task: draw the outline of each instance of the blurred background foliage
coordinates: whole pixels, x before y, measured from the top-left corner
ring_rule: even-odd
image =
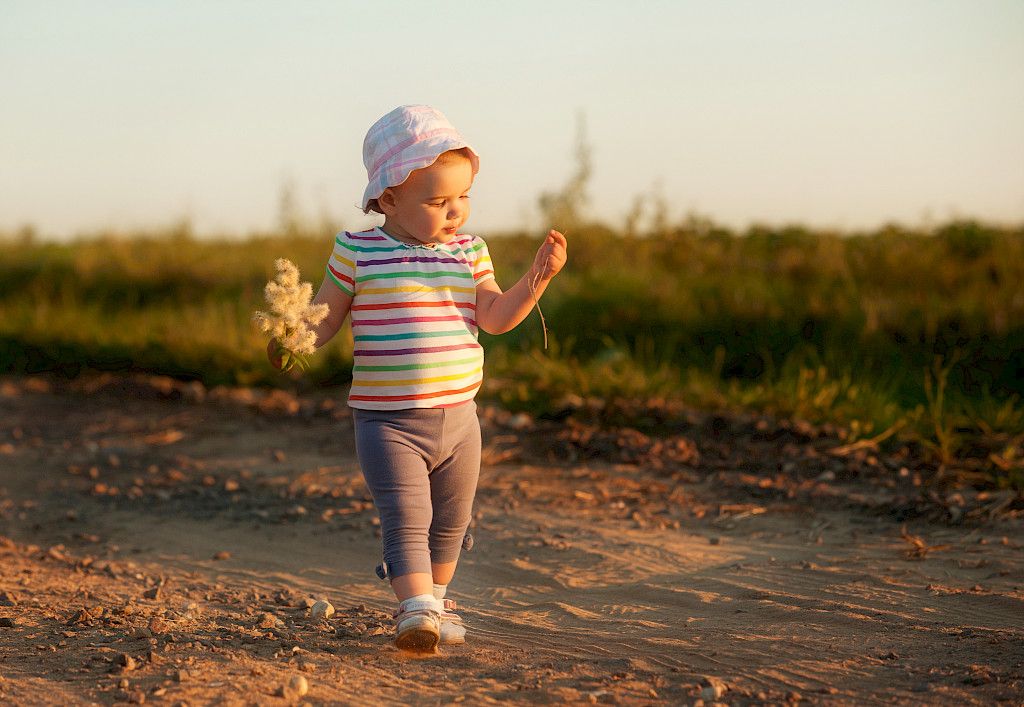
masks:
[[[538,315],[501,337],[480,334],[487,353],[483,395],[513,409],[557,417],[570,407],[612,411],[677,402],[699,407],[743,409],[838,425],[848,440],[908,441],[937,464],[952,465],[969,457],[999,485],[1024,486],[1024,226],[1005,227],[964,219],[917,230],[893,224],[871,232],[849,233],[755,225],[738,233],[693,213],[674,223],[670,206],[658,186],[638,196],[620,228],[587,218],[592,161],[582,114],[574,147],[575,169],[561,188],[538,196],[542,223],[563,230],[569,241],[569,263],[541,301],[551,335],[547,350]],[[341,386],[350,381],[352,341],[348,327],[312,358],[309,372],[280,375],[265,362],[265,339],[250,322],[253,310],[265,308],[263,289],[279,256],[294,261],[305,279],[320,284],[338,226],[324,220],[314,225],[297,210],[292,184],[282,186],[278,224],[272,233],[197,238],[186,221],[158,231],[88,233],[67,244],[40,240],[30,227],[0,235],[0,373],[53,373],[73,377],[85,370],[149,372],[216,385]],[[543,233],[484,234],[500,284],[507,289],[529,268]],[[656,417],[607,414],[604,422],[654,428]]]
[[[755,226],[740,234],[693,215],[673,225],[641,208],[621,230],[575,218],[569,230],[570,262],[542,300],[552,340],[546,351],[537,314],[511,333],[499,337],[481,336],[487,350],[487,395],[512,408],[553,415],[569,395],[581,398],[674,398],[703,407],[739,407],[839,424],[854,438],[875,436],[896,425],[919,437],[936,457],[954,460],[979,433],[1015,440],[1024,430],[1024,230],[958,220],[923,232],[893,225],[868,233],[847,234]],[[29,231],[0,235],[0,371],[10,373],[57,372],[71,377],[86,369],[145,371],[216,384],[304,387],[342,385],[350,379],[351,337],[347,328],[314,358],[312,369],[303,377],[278,375],[265,364],[263,337],[250,324],[251,311],[263,307],[262,291],[278,256],[293,259],[306,279],[320,283],[334,233],[295,226],[245,239],[196,239],[185,224],[160,231],[92,234],[70,243],[41,242]],[[529,266],[541,234],[507,233],[487,237],[500,284],[508,287]],[[565,217],[566,201],[552,198]]]

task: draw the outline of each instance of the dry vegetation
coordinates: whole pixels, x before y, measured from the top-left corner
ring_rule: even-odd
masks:
[[[514,409],[555,416],[582,405],[607,421],[653,430],[641,420],[615,420],[616,400],[681,400],[693,405],[762,411],[842,427],[852,442],[910,446],[937,469],[994,487],[1024,488],[1024,326],[1024,232],[967,222],[950,223],[926,233],[891,227],[865,234],[812,233],[796,227],[734,233],[695,217],[677,225],[654,222],[649,231],[618,233],[599,225],[579,225],[572,233],[572,262],[543,302],[552,340],[545,351],[539,319],[504,337],[483,337],[488,353],[486,396]],[[0,372],[23,373],[55,371],[71,377],[87,369],[145,371],[211,384],[260,384],[293,388],[343,384],[349,379],[351,340],[344,334],[314,358],[306,378],[280,378],[264,364],[264,339],[248,322],[277,257],[288,256],[315,282],[329,253],[331,234],[296,233],[245,240],[197,240],[183,227],[160,233],[100,234],[69,244],[39,243],[24,234],[0,238]],[[507,234],[489,239],[500,280],[521,271],[535,244],[524,234]]]

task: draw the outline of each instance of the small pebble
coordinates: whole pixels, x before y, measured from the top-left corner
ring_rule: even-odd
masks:
[[[212,559],[219,561],[227,560],[231,559],[232,555],[229,551],[220,551],[215,554]]]
[[[532,420],[526,413],[517,413],[508,420],[507,426],[514,430],[524,430],[532,426]]]
[[[335,612],[335,608],[327,600],[318,600],[311,608],[311,620],[315,622],[319,622],[323,620],[331,618]]]
[[[9,628],[15,627],[17,624],[16,619],[9,617],[0,617],[0,627]]]
[[[309,689],[308,682],[304,676],[300,675],[293,675],[290,679],[288,685],[289,690],[300,697],[306,695]]]
[[[259,627],[266,629],[276,628],[280,622],[272,613],[266,612],[260,616]]]
[[[702,685],[701,698],[707,702],[714,702],[726,692],[726,684],[719,679],[714,677],[707,676],[702,679]]]
[[[148,628],[152,635],[157,635],[166,633],[169,627],[169,623],[160,617],[154,617],[149,621]]]

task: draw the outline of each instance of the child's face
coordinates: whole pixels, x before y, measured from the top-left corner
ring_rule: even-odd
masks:
[[[469,193],[474,177],[470,160],[462,158],[455,158],[443,163],[436,162],[428,167],[413,171],[403,184],[388,189],[379,200],[379,204],[386,217],[385,232],[399,240],[410,243],[444,243],[450,240],[461,226],[467,221],[470,213]]]

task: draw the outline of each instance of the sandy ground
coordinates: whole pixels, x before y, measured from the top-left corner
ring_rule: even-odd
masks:
[[[843,445],[829,433],[790,423],[692,414],[661,439],[564,420],[546,423],[482,407],[486,452],[474,524],[475,548],[465,555],[451,589],[469,628],[468,643],[425,658],[400,652],[391,643],[392,594],[372,573],[380,554],[375,515],[358,471],[347,410],[324,395],[307,399],[186,386],[165,381],[104,378],[69,384],[36,379],[0,379],[0,700],[17,705],[146,702],[169,704],[477,704],[494,702],[652,704],[983,704],[1024,702],[1024,555],[1020,518],[984,514],[1004,502],[992,496],[952,526],[921,498],[911,460],[827,453]],[[312,621],[308,604],[326,598],[338,610],[329,620]],[[293,689],[304,677],[308,693]]]

